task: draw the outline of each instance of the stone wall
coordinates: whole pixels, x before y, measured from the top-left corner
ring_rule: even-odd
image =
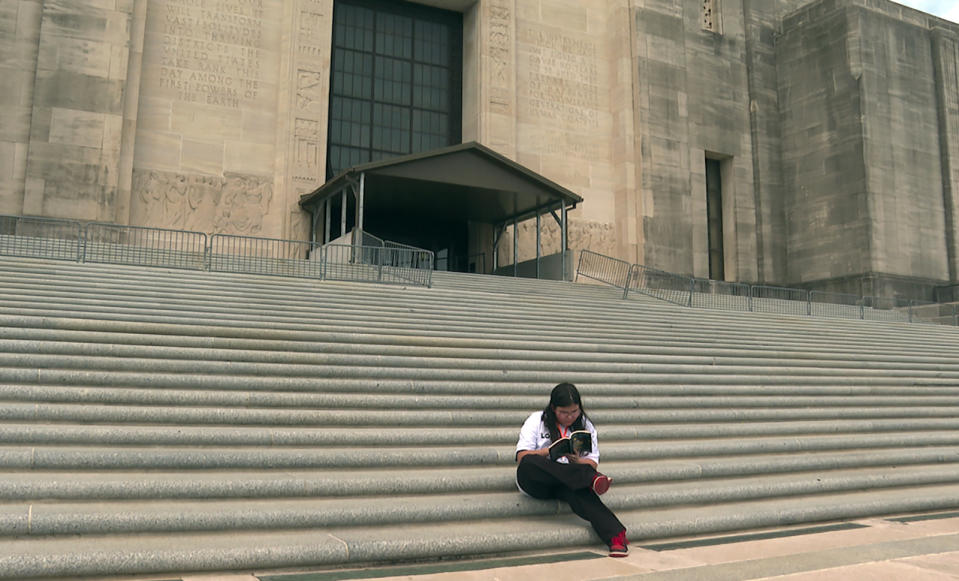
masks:
[[[941,161],[935,75],[931,51],[932,46],[928,29],[865,8],[855,8],[849,12],[850,24],[856,35],[859,53],[853,57],[861,63],[861,90],[864,95],[864,164],[866,169],[871,231],[871,270],[883,273],[946,280],[949,276],[946,258]]]
[[[30,124],[32,115],[34,86],[37,70],[37,53],[39,46],[42,8],[40,0],[0,1],[0,73],[5,81],[0,84],[0,166],[0,213],[23,214],[23,199],[30,134]]]
[[[25,129],[29,128],[22,195],[18,185],[4,187],[4,207],[20,208],[22,214],[110,221],[114,219],[120,182],[128,67],[133,41],[133,22],[134,2],[106,2],[95,4],[60,1],[17,2],[17,55],[37,57],[32,63],[25,58],[14,64],[15,86],[29,102],[21,102],[13,115],[17,128],[12,136],[17,150],[21,148]],[[26,39],[36,34],[36,53]],[[33,72],[32,84],[25,76]],[[24,116],[29,105],[29,117]]]
[[[845,2],[822,2],[786,19],[777,48],[780,105],[783,123],[783,163],[788,283],[793,284],[869,271],[870,228],[862,135],[861,71],[853,64],[858,51],[850,25],[850,16]]]
[[[955,233],[950,220],[952,208],[949,165],[953,158],[948,103],[957,90],[940,76],[956,63],[945,42],[954,32],[940,31],[937,55],[926,17],[885,3],[862,0],[820,0],[787,18],[777,48],[781,110],[783,118],[783,160],[786,201],[788,283],[802,284],[870,273],[877,276],[914,277],[926,288],[929,280],[947,281],[955,275],[950,272],[949,247],[954,247]]]
[[[569,245],[684,274],[708,275],[705,157],[722,159],[725,267],[726,279],[773,284],[809,284],[875,273],[927,281],[956,279],[959,265],[959,79],[959,27],[884,0],[717,0],[715,19],[706,27],[702,2],[667,0],[429,0],[422,3],[463,12],[463,140],[477,140],[582,196],[586,201],[569,214]],[[1,0],[0,5],[0,105],[0,213],[28,214],[304,240],[309,230],[297,199],[324,183],[333,0]],[[520,261],[534,257],[536,232],[532,221],[519,226]],[[559,251],[559,228],[547,214],[541,231],[544,255]],[[504,234],[499,263],[512,261],[512,232]],[[491,227],[472,228],[475,244],[491,240]]]
[[[959,220],[956,215],[959,210],[959,31],[952,27],[946,28],[936,22],[931,31],[933,42],[933,63],[935,67],[935,73],[939,119],[940,156],[942,173],[943,203],[943,212],[948,280],[953,281],[959,280]]]
[[[725,269],[727,280],[757,280],[757,213],[753,145],[749,104],[751,90],[747,64],[747,23],[752,16],[741,0],[720,2],[721,16],[714,31],[703,28],[702,3],[639,2],[634,14],[638,45],[636,49],[636,74],[639,81],[636,110],[642,146],[638,156],[641,177],[638,194],[642,199],[642,230],[645,235],[645,250],[639,261],[647,265],[698,276],[709,275],[705,175],[705,158],[723,159],[723,217]],[[775,155],[767,155],[766,162],[779,162]]]
[[[282,204],[275,200],[274,179],[278,145],[276,131],[277,121],[282,3],[278,0],[251,0],[247,2],[205,3],[194,0],[153,0],[148,4],[134,163],[133,194],[130,205],[130,224],[185,229],[207,226],[210,231],[258,235],[279,233],[277,214],[283,214]]]

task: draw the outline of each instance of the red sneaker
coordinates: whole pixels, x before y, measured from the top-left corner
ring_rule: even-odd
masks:
[[[612,479],[598,472],[594,477],[592,483],[592,489],[597,495],[601,495],[605,493],[609,490],[612,480]]]
[[[626,537],[626,532],[624,529],[609,541],[609,557],[626,557],[628,554],[628,545],[629,543]]]

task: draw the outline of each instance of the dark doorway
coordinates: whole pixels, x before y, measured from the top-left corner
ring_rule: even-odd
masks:
[[[435,264],[436,270],[457,272],[469,272],[468,226],[466,220],[446,219],[423,213],[419,214],[411,213],[400,214],[379,212],[372,208],[366,213],[365,230],[383,239],[433,251],[436,257]]]
[[[723,227],[722,164],[720,160],[707,157],[705,161],[706,181],[707,214],[709,271],[709,278],[713,280],[725,280],[724,266]]]

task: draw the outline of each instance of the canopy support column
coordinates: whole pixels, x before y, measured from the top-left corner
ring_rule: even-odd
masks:
[[[505,232],[506,224],[504,223],[496,226],[494,230],[494,234],[492,254],[492,272],[495,273],[498,267],[498,250],[501,238]]]
[[[515,216],[512,223],[513,227],[513,274],[514,278],[518,276],[518,252],[517,248],[518,244],[518,223]]]
[[[561,268],[562,276],[562,280],[567,280],[567,269],[566,258],[568,246],[567,209],[565,203],[561,202],[560,205],[560,216],[558,216],[554,210],[549,210],[557,224],[560,226],[561,232],[561,238],[560,242],[561,248],[561,256],[562,264]]]
[[[541,246],[541,213],[537,209],[536,218],[536,252],[535,275],[536,279],[540,279]]]
[[[330,235],[332,206],[331,206],[329,197],[324,202],[325,225],[324,230],[324,244],[329,243],[331,239]]]
[[[347,215],[347,192],[345,188],[341,191],[341,206],[340,219],[341,223],[340,230],[340,236],[346,235]]]
[[[562,271],[562,279],[565,283],[567,279],[567,264],[566,259],[568,243],[567,209],[565,203],[561,203],[562,222],[561,231],[561,249]]]
[[[316,230],[320,215],[320,211],[321,211],[319,206],[313,206],[313,207],[310,213],[311,221],[310,242],[314,244],[317,242]]]
[[[359,184],[356,193],[357,204],[356,213],[356,228],[363,233],[364,227],[364,210],[365,188],[365,172],[360,174]]]

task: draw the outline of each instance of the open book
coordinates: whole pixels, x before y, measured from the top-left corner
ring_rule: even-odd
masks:
[[[590,432],[586,430],[580,430],[571,433],[568,437],[563,438],[553,443],[549,448],[549,456],[552,461],[567,455],[575,455],[582,456],[592,452],[592,437]]]

